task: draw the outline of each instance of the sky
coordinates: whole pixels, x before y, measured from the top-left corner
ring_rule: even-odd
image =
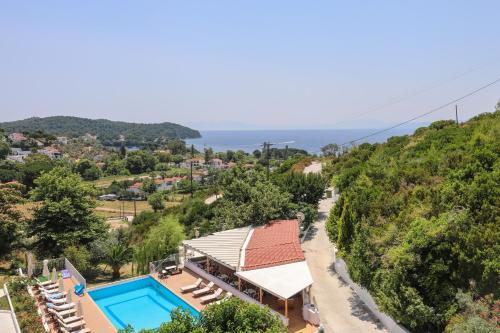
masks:
[[[0,1],[0,122],[36,116],[64,115],[148,123],[170,121],[203,130],[244,129],[380,128],[406,120],[460,97],[500,77],[500,1],[293,1],[184,0],[180,1]],[[500,96],[500,82],[458,103],[459,117],[463,121],[478,113],[492,111]],[[454,117],[454,105],[417,121],[424,122]]]

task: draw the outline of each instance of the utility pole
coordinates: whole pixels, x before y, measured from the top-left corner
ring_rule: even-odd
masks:
[[[193,166],[194,150],[194,146],[192,143],[191,148],[191,153],[190,170],[190,185],[191,199],[193,196]]]
[[[455,109],[456,121],[457,126],[459,125],[458,116],[458,105],[455,105]]]

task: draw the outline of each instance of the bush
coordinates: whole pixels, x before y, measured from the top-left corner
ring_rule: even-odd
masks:
[[[19,278],[12,281],[7,284],[12,303],[22,332],[37,333],[45,333],[45,331],[40,317],[38,316],[37,309],[34,299],[27,293],[27,287],[30,283],[30,279]]]
[[[82,272],[86,272],[89,268],[90,261],[91,257],[90,253],[85,247],[81,246],[80,247],[74,246],[70,246],[65,249],[63,253],[66,258],[71,262],[78,271]]]

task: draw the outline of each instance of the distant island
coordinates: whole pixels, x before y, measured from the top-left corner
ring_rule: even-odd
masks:
[[[177,124],[168,122],[147,124],[141,123],[132,123],[102,119],[94,119],[66,116],[54,116],[45,118],[35,117],[22,120],[0,123],[0,128],[4,129],[6,133],[19,132],[35,132],[39,131],[57,136],[79,137],[87,135],[93,136],[104,145],[113,146],[117,146],[122,144],[129,145],[142,145],[152,143],[159,143],[167,141],[171,139],[178,139],[197,138],[201,137],[200,133],[196,130]]]

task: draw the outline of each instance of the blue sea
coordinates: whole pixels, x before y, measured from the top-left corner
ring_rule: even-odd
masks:
[[[319,129],[317,130],[227,130],[200,131],[202,137],[197,139],[189,139],[185,141],[189,144],[193,144],[197,150],[201,151],[205,148],[211,147],[216,152],[231,150],[242,150],[250,153],[257,149],[261,149],[263,142],[277,143],[273,147],[283,148],[287,145],[292,148],[297,148],[305,150],[312,154],[321,154],[321,147],[331,143],[343,144],[378,131],[378,129]],[[385,141],[390,137],[414,133],[415,128],[397,128],[371,137],[363,141],[356,143],[368,142],[372,143]]]

